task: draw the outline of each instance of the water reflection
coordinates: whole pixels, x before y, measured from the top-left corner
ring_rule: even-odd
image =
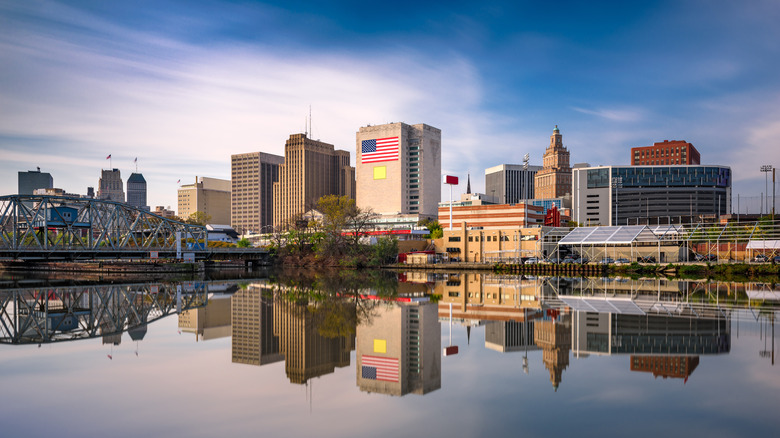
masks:
[[[49,288],[19,288],[0,290],[0,342],[11,344],[39,344],[102,337],[103,343],[117,345],[121,342],[121,334],[127,331],[134,341],[145,337],[147,324],[173,313],[202,306],[206,303],[207,283],[188,282],[184,283],[147,283],[137,284],[76,286]]]
[[[379,272],[304,273],[295,271],[268,278],[191,282],[142,283],[9,289],[0,291],[2,343],[33,344],[102,337],[104,344],[120,345],[124,331],[133,341],[145,338],[148,324],[177,312],[179,333],[194,335],[195,342],[230,338],[231,363],[259,366],[283,362],[287,381],[300,385],[351,365],[354,350],[355,384],[361,392],[387,395],[426,394],[442,388],[442,357],[458,353],[459,345],[453,345],[452,332],[465,330],[465,348],[471,347],[471,330],[484,328],[484,348],[498,353],[522,353],[522,371],[529,374],[529,353],[539,358],[555,391],[560,387],[573,360],[595,356],[624,356],[629,358],[629,371],[649,373],[656,377],[687,380],[700,364],[700,357],[730,354],[732,346],[732,331],[739,318],[765,322],[773,327],[766,336],[773,336],[775,315],[780,302],[780,291],[775,283],[728,283],[658,279],[535,277],[473,273],[432,274],[424,272],[391,273]],[[774,338],[760,353],[774,364]],[[450,335],[446,347],[442,341],[442,323]]]

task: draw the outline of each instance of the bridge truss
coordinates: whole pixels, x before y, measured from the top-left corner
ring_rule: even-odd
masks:
[[[0,197],[0,251],[17,253],[51,251],[87,252],[93,254],[103,252],[120,253],[124,252],[175,251],[181,248],[180,244],[189,245],[188,251],[206,248],[208,234],[205,227],[178,222],[120,202],[62,196],[11,195]]]

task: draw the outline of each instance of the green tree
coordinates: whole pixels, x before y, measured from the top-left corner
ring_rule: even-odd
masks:
[[[185,222],[192,225],[205,225],[211,221],[212,217],[204,212],[196,211],[187,218]]]
[[[240,248],[247,248],[251,247],[251,242],[246,238],[241,238],[237,243],[237,247]]]

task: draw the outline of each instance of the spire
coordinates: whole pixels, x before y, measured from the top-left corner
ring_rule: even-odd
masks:
[[[471,194],[470,181],[470,174],[467,174],[467,185],[466,194]]]

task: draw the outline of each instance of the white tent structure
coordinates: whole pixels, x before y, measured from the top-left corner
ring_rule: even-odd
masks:
[[[656,230],[644,225],[635,225],[631,226],[612,226],[582,227],[576,228],[558,242],[559,246],[567,246],[576,251],[581,255],[593,260],[603,257],[624,258],[631,260],[652,257],[657,261],[664,262],[666,252],[662,252],[662,240],[669,240],[665,245],[674,244],[675,260],[679,253],[678,241],[674,238],[661,239],[673,232],[679,232],[679,230],[672,230],[673,226],[660,226],[661,230]]]

